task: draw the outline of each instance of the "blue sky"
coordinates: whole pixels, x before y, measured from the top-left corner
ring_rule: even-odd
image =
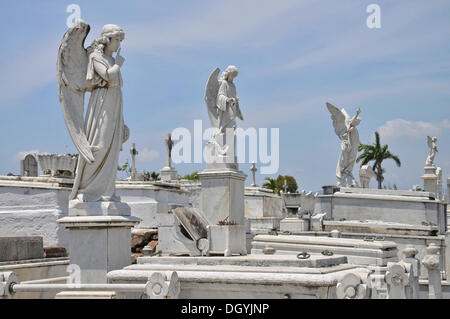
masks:
[[[56,89],[55,64],[59,43],[66,29],[67,6],[73,2],[81,6],[81,18],[93,27],[86,43],[90,44],[105,23],[113,23],[122,26],[126,34],[121,53],[126,59],[122,72],[124,80],[124,117],[132,133],[120,157],[121,164],[129,157],[130,143],[135,142],[140,153],[137,159],[138,170],[158,170],[165,165],[164,136],[178,126],[193,129],[194,119],[208,120],[203,98],[206,81],[211,71],[218,66],[223,69],[230,64],[238,66],[240,73],[236,82],[245,121],[238,124],[243,127],[280,128],[280,174],[294,175],[301,189],[319,190],[322,185],[335,183],[335,170],[340,145],[324,102],[328,101],[352,114],[360,106],[362,122],[359,127],[362,143],[372,143],[374,131],[379,130],[382,140],[403,161],[400,169],[390,162],[385,162],[385,182],[406,189],[423,182],[420,178],[428,151],[426,135],[437,135],[439,152],[435,162],[444,169],[444,176],[450,175],[450,2],[446,0],[399,0],[395,1],[329,0],[297,0],[269,1],[263,0],[189,1],[2,1],[0,5],[0,26],[2,42],[0,53],[0,103],[1,113],[0,174],[19,173],[19,160],[22,152],[33,151],[62,153],[76,152],[63,120]],[[370,29],[366,26],[367,6],[376,2],[381,8],[381,29]],[[177,168],[182,175],[203,168],[200,164],[178,164]],[[249,164],[242,164],[241,169],[249,174]],[[267,176],[257,175],[257,181],[260,185]]]

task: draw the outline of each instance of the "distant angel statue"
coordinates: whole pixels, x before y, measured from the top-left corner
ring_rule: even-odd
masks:
[[[218,80],[220,69],[216,68],[211,74],[207,83],[205,94],[205,100],[207,107],[209,117],[211,122],[211,126],[216,129],[213,140],[217,145],[221,154],[225,154],[229,146],[224,138],[228,128],[235,130],[236,126],[236,118],[243,120],[239,104],[239,99],[236,94],[236,88],[233,80],[238,76],[238,71],[237,66],[229,65]]]
[[[122,144],[129,138],[129,130],[123,121],[122,79],[120,70],[125,60],[120,54],[120,45],[124,38],[124,32],[119,26],[110,24],[104,26],[99,37],[95,39],[90,47],[84,49],[84,42],[90,30],[90,25],[80,20],[64,34],[58,53],[57,70],[57,80],[59,96],[67,128],[76,147],[80,154],[77,166],[75,180],[69,200],[77,199],[83,202],[106,201],[121,201],[115,194],[115,186],[119,153],[122,148]],[[91,92],[85,118],[84,117],[84,98],[86,92]],[[113,57],[114,52],[118,53]]]
[[[437,145],[437,137],[433,137],[427,136],[427,142],[429,149],[430,147],[430,152],[427,158],[426,162],[426,166],[434,166],[434,161],[435,157],[438,152]]]
[[[356,159],[359,145],[361,144],[358,131],[356,127],[358,126],[361,120],[359,117],[360,109],[358,109],[355,116],[351,118],[344,109],[340,110],[338,108],[327,102],[326,105],[331,114],[332,119],[335,132],[341,141],[341,152],[336,170],[337,186],[348,187],[357,187],[358,185],[353,175],[353,169]]]

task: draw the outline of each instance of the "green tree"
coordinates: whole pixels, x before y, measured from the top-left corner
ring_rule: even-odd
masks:
[[[358,162],[362,161],[361,166],[365,165],[372,161],[374,162],[372,167],[376,175],[376,178],[378,182],[378,189],[382,189],[382,184],[384,180],[383,173],[384,175],[385,171],[382,167],[382,162],[387,159],[392,159],[397,165],[399,167],[401,166],[401,162],[398,156],[391,153],[388,149],[388,145],[381,146],[379,133],[375,131],[375,143],[371,144],[363,144],[359,146],[359,151],[363,153],[358,156],[356,161]]]
[[[287,188],[287,192],[292,193],[293,193],[297,192],[298,186],[296,181],[294,177],[286,175],[285,176],[281,175],[279,175],[276,179],[268,178],[268,177],[264,180],[268,181],[262,187],[270,189],[274,191],[274,193],[279,194],[282,189],[283,191],[284,187],[284,182],[286,179]]]
[[[200,179],[198,175],[198,172],[196,171],[192,172],[194,173],[183,175],[185,176],[180,176],[179,179],[192,180],[198,180]]]
[[[279,194],[279,189],[277,187],[276,179],[271,179],[273,178],[266,177],[265,180],[268,181],[264,184],[263,185],[264,188],[270,189],[275,193]]]
[[[122,166],[118,166],[118,169],[116,170],[121,171],[127,173],[128,176],[131,176],[131,166],[129,165],[128,158]]]
[[[160,174],[154,171],[152,173],[151,171],[150,177],[151,175],[151,180],[156,181],[160,180]]]
[[[279,175],[277,178],[277,185],[280,190],[283,190],[285,181],[286,179],[287,191],[287,192],[292,193],[293,193],[297,192],[298,188],[297,182],[296,181],[294,177],[287,175]]]

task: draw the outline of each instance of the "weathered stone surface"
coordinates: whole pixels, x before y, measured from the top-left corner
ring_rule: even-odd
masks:
[[[444,203],[435,200],[431,193],[427,192],[386,190],[381,190],[354,188],[341,188],[340,191],[330,195],[320,195],[316,204],[315,213],[327,213],[326,219],[328,224],[332,221],[336,222],[341,221],[377,221],[377,223],[412,225],[419,230],[424,226],[428,227],[429,231],[437,230],[438,234],[445,234],[446,228],[446,224],[445,219],[447,218]],[[333,229],[337,229],[335,226],[329,225]],[[362,232],[358,228],[355,232]],[[345,231],[352,231],[349,228]],[[357,227],[365,225],[362,224]]]
[[[201,212],[193,208],[185,207],[179,207],[172,210],[172,211],[178,219],[193,240],[198,240],[202,238],[207,238],[207,233],[208,221],[203,217]]]
[[[146,283],[153,273],[158,272],[166,275],[176,270],[181,284],[179,298],[183,299],[210,298],[224,299],[231,298],[245,298],[250,299],[264,298],[268,299],[289,298],[295,299],[302,298],[325,299],[336,298],[336,285],[339,279],[347,273],[368,273],[367,269],[358,268],[353,265],[346,264],[346,257],[316,255],[312,254],[309,259],[299,259],[294,255],[256,255],[225,257],[143,257],[138,260],[138,264],[129,266],[124,269],[110,272],[107,279],[114,283]],[[138,294],[127,293],[127,297],[139,298]]]
[[[33,236],[27,237],[0,237],[0,262],[8,261],[12,261],[34,259],[39,259],[44,258],[43,241],[43,237]]]
[[[52,258],[63,257],[67,257],[68,255],[66,249],[63,247],[44,247],[45,258]]]
[[[276,249],[277,254],[290,254],[295,255],[302,251],[319,254],[328,251],[341,256],[346,256],[350,264],[361,265],[371,265],[384,266],[391,261],[397,261],[397,246],[394,242],[388,241],[365,241],[360,239],[338,238],[309,236],[281,235],[276,236],[270,235],[258,235],[253,238],[252,247],[252,254],[261,254],[267,244]]]

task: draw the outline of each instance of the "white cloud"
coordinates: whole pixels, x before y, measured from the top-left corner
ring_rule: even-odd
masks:
[[[391,141],[401,139],[407,138],[412,139],[425,139],[427,135],[434,136],[438,136],[446,130],[450,130],[450,121],[446,119],[440,122],[435,122],[435,123],[420,121],[414,122],[399,118],[399,119],[390,120],[380,127],[378,131],[383,138]]]
[[[31,150],[29,151],[22,151],[17,153],[13,158],[15,161],[19,161],[23,159],[27,154],[38,154],[39,152],[39,150]]]
[[[140,150],[138,155],[137,158],[140,162],[150,162],[158,158],[160,154],[157,150],[150,150],[146,148],[142,149],[144,150]]]

